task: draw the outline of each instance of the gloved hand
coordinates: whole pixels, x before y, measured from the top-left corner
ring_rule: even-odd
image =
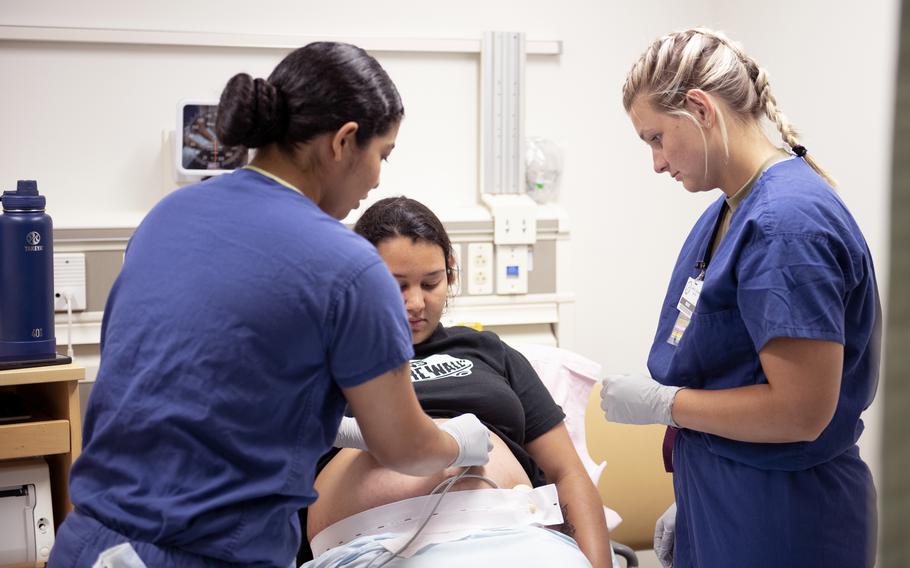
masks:
[[[477,418],[474,414],[467,413],[456,417],[440,424],[438,427],[453,437],[459,446],[459,456],[448,467],[461,467],[487,464],[489,460],[489,453],[493,447],[489,431]]]
[[[92,567],[93,568],[147,568],[147,565],[140,558],[131,544],[127,542],[112,547],[105,550],[100,553]]]
[[[655,527],[654,542],[654,551],[663,568],[672,568],[675,537],[675,529],[677,509],[675,501],[661,516],[658,520]]]
[[[678,427],[672,417],[672,407],[676,394],[683,387],[667,386],[662,385],[647,375],[634,374],[632,375],[611,375],[604,379],[601,394],[601,406],[608,421],[631,424],[651,424],[658,423]]]
[[[359,426],[355,418],[343,416],[334,443],[334,447],[343,448],[353,448],[363,450],[367,450],[366,444]]]

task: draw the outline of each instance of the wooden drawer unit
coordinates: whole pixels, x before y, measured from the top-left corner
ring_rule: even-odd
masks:
[[[78,381],[86,376],[84,368],[71,364],[0,371],[0,394],[11,394],[25,402],[32,414],[28,419],[0,421],[0,461],[30,457],[43,457],[48,463],[55,525],[59,527],[65,517],[72,509],[68,491],[68,479],[71,466],[81,451],[81,418],[78,387]]]

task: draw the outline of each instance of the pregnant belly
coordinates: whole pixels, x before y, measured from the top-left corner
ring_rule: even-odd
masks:
[[[315,487],[319,495],[318,500],[309,507],[307,518],[307,539],[311,540],[322,529],[338,521],[365,510],[412,497],[426,495],[442,481],[459,473],[463,468],[449,468],[434,476],[418,477],[398,473],[382,466],[368,453],[353,449],[343,449],[329,462],[316,478]],[[530,485],[530,481],[524,470],[504,442],[496,434],[491,434],[493,445],[489,462],[484,466],[474,466],[469,473],[483,475],[491,479],[501,488],[511,488],[520,484]],[[492,487],[482,480],[468,478],[459,481],[451,490],[487,489]]]

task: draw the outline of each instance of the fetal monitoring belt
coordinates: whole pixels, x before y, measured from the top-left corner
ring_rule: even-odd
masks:
[[[341,520],[320,531],[311,541],[311,549],[316,557],[332,548],[346,544],[360,537],[390,533],[398,536],[381,541],[384,547],[402,557],[409,557],[428,544],[458,540],[478,530],[529,525],[547,526],[561,524],[563,520],[555,485],[551,484],[533,489],[520,486],[513,489],[486,489],[459,491],[447,494],[417,538],[403,551],[398,551],[413,535],[436,504],[439,495],[419,496],[372,508]]]

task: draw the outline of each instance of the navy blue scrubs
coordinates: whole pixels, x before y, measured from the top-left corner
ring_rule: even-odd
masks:
[[[674,484],[678,508],[673,568],[738,566],[871,567],[875,541],[875,492],[869,471],[855,445],[864,427],[859,415],[872,403],[878,378],[881,311],[871,256],[860,229],[836,193],[803,160],[794,158],[775,164],[765,171],[733,214],[729,230],[712,255],[692,319],[678,344],[669,341],[678,315],[677,305],[688,278],[697,278],[725,200],[712,204],[698,221],[683,246],[670,281],[648,363],[652,377],[664,384],[701,389],[723,389],[767,383],[758,355],[771,338],[786,337],[834,341],[844,345],[843,374],[835,416],[816,441],[793,443],[749,443],[684,429],[676,437],[673,456]]]
[[[314,479],[317,459],[331,447],[345,406],[341,389],[358,385],[407,362],[414,352],[399,288],[373,246],[328,215],[303,194],[253,170],[245,169],[173,192],[148,213],[130,241],[123,269],[108,298],[102,334],[101,366],[87,407],[83,451],[71,470],[70,490],[75,509],[60,527],[49,567],[92,566],[100,551],[128,540],[148,566],[210,566],[287,567],[294,560],[301,536],[297,511],[315,501]]]

